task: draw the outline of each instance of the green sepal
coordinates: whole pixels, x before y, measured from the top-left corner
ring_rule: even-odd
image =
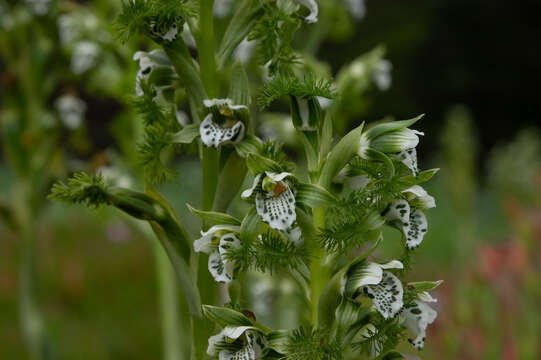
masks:
[[[407,284],[409,288],[410,286],[414,291],[418,293],[428,291],[426,292],[431,291],[435,289],[443,283],[443,280],[440,280],[436,281],[430,281],[412,282]]]
[[[338,173],[351,159],[357,152],[359,147],[361,134],[364,125],[364,121],[360,126],[354,129],[341,139],[328,155],[324,165],[323,166],[320,177],[319,184],[325,188],[328,188],[332,180]]]
[[[248,77],[246,72],[241,62],[238,59],[233,65],[231,71],[231,76],[228,97],[232,100],[234,104],[240,105],[244,105],[248,106],[251,102],[250,91],[250,86]]]
[[[234,144],[236,150],[239,155],[244,158],[248,156],[248,155],[252,153],[256,154],[260,153],[261,149],[262,149],[263,143],[257,136],[247,135],[240,143]]]
[[[260,18],[263,13],[263,6],[259,1],[255,2],[251,0],[244,0],[232,18],[222,38],[216,57],[216,61],[218,69],[222,69],[230,58],[232,53],[237,47],[246,37],[248,35],[255,24]]]
[[[265,171],[278,172],[278,173],[282,171],[282,167],[278,163],[273,160],[254,153],[249,153],[246,158],[247,165],[250,170],[254,175],[264,173]]]
[[[426,170],[421,172],[416,176],[410,175],[403,177],[398,178],[393,180],[398,187],[400,191],[428,181],[441,169],[437,168]]]
[[[240,237],[241,243],[245,244],[249,244],[253,242],[257,237],[260,232],[261,224],[261,220],[259,216],[256,211],[255,206],[249,210],[249,211],[243,220],[241,225],[240,232]]]
[[[331,149],[333,140],[333,124],[331,112],[327,112],[323,124],[321,132],[320,141],[319,148],[320,146],[320,157],[325,158]]]
[[[214,201],[213,209],[217,211],[226,211],[231,202],[239,191],[244,182],[247,171],[246,161],[238,155],[238,153],[234,151],[230,153],[224,166],[220,173],[216,190],[216,193]]]
[[[352,326],[357,323],[363,320],[370,312],[370,307],[364,306],[358,302],[352,301],[346,298],[342,298],[339,306],[335,309],[336,334],[336,338],[345,340],[344,338],[349,331]]]
[[[191,213],[201,218],[204,222],[208,222],[209,224],[213,224],[217,225],[222,224],[241,225],[241,221],[237,219],[230,215],[224,213],[211,211],[206,211],[198,210],[194,208],[188,204],[186,204]]]
[[[147,83],[153,85],[157,87],[171,86],[172,82],[177,78],[175,73],[171,66],[158,66],[153,68],[148,77]]]
[[[278,330],[270,332],[266,335],[267,344],[266,348],[271,349],[275,351],[280,354],[286,354],[289,348],[288,346],[291,332],[287,330]]]
[[[382,162],[385,166],[385,168],[387,171],[386,178],[391,179],[395,174],[395,168],[393,163],[391,159],[385,154],[379,151],[369,148],[370,149],[366,149],[366,154],[370,160]]]
[[[247,317],[243,314],[239,312],[229,308],[212,306],[210,305],[203,305],[202,307],[204,316],[215,323],[223,327],[230,326],[254,326],[253,322]]]
[[[172,136],[171,143],[188,144],[190,144],[200,135],[199,124],[190,124]]]
[[[300,183],[296,185],[296,192],[295,197],[296,201],[305,205],[309,207],[317,208],[318,207],[325,207],[336,206],[337,200],[335,196],[321,186],[316,184]]]
[[[406,120],[394,121],[387,122],[380,124],[378,124],[370,128],[366,131],[366,135],[370,140],[374,139],[379,136],[392,131],[397,131],[410,126],[414,124],[422,118],[425,114],[422,114],[414,118]]]
[[[318,169],[319,165],[319,160],[315,150],[308,138],[304,132],[300,132],[300,137],[302,141],[304,147],[307,163],[309,173],[312,174],[316,173]]]

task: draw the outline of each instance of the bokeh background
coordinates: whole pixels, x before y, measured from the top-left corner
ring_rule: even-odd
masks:
[[[468,0],[369,0],[355,12],[348,1],[321,0],[319,30],[305,26],[298,34],[297,42],[315,67],[335,76],[361,55],[380,47],[392,65],[390,88],[364,87],[340,125],[344,130],[362,121],[374,121],[390,115],[403,120],[423,112],[428,114],[416,127],[425,133],[419,148],[421,168],[442,168],[426,189],[437,198],[437,208],[428,212],[429,231],[412,262],[411,279],[445,280],[437,291],[439,319],[429,328],[426,348],[421,354],[405,347],[410,354],[425,359],[541,359],[541,149],[539,91],[541,68],[541,5],[538,1]],[[39,12],[39,0],[0,1],[0,69],[1,95],[0,209],[5,222],[0,222],[0,359],[29,359],[18,320],[26,271],[23,265],[29,254],[27,237],[35,238],[31,251],[36,272],[35,289],[55,359],[158,359],[162,351],[157,269],[163,267],[147,229],[109,209],[94,210],[50,202],[45,198],[51,183],[76,170],[122,171],[127,182],[137,183],[137,161],[133,143],[141,130],[129,98],[134,92],[137,65],[131,58],[136,49],[150,49],[150,44],[140,39],[123,45],[115,39],[112,21],[119,8],[120,1],[51,1],[46,12]],[[260,285],[247,302],[264,321],[286,328],[295,317],[292,285],[276,277],[269,279],[254,275]],[[195,234],[199,224],[186,213],[184,203],[198,204],[200,173],[194,156],[173,157],[180,182],[163,186],[164,192]],[[60,117],[56,99],[66,94],[78,96],[87,105],[83,123],[74,126],[55,120]],[[73,64],[78,42],[89,41],[100,45],[94,64],[82,70]],[[88,24],[70,40],[62,39],[60,14],[78,13]],[[9,213],[23,214],[24,227],[11,227]],[[280,320],[267,311],[273,307],[290,308]],[[218,28],[226,26],[229,17],[227,9],[216,20]],[[13,163],[13,148],[25,154],[21,163]],[[389,230],[388,252],[398,234]],[[181,311],[181,326],[189,326]],[[46,159],[39,158],[44,151],[51,152]],[[309,53],[327,64],[316,63]]]

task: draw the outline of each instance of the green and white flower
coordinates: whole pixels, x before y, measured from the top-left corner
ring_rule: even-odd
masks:
[[[397,223],[406,238],[406,248],[412,249],[420,245],[428,229],[428,222],[423,210],[435,207],[435,199],[427,193],[421,186],[416,185],[403,191],[407,199],[400,199],[391,203],[389,210],[385,216],[386,220]]]
[[[292,188],[286,178],[293,175],[287,172],[275,173],[266,171],[265,174],[258,174],[255,178],[252,187],[244,191],[241,196],[245,199],[250,198],[255,192],[255,198],[256,210],[258,214],[264,222],[268,223],[271,228],[284,231],[291,228],[296,219],[295,204],[295,196]]]
[[[208,147],[213,147],[217,148],[223,144],[232,143],[237,143],[243,140],[246,129],[244,122],[248,115],[248,108],[244,105],[234,105],[231,99],[206,99],[203,104],[211,111],[200,124],[200,134],[203,144]]]
[[[232,281],[235,264],[225,258],[225,255],[230,248],[240,248],[240,241],[237,236],[240,230],[240,226],[228,225],[217,225],[212,227],[206,232],[201,232],[202,237],[194,241],[194,252],[203,252],[209,254],[208,267],[209,271],[217,282],[224,283],[228,283]]]
[[[395,269],[402,269],[403,265],[399,260],[394,260],[384,264],[367,261],[362,261],[352,266],[347,272],[342,284],[342,294],[347,297],[353,299],[357,299],[363,296],[369,297],[372,301],[375,308],[385,319],[393,318],[399,312],[403,305],[403,289],[402,284],[398,278],[390,272],[384,270]]]
[[[160,31],[157,26],[155,22],[151,22],[150,26],[150,30],[151,34],[167,42],[171,42],[171,41],[175,40],[179,32],[177,23],[176,22],[171,25],[166,31]]]
[[[293,0],[297,3],[301,5],[306,7],[310,12],[308,16],[304,18],[307,23],[314,23],[318,21],[318,5],[316,1],[314,0]]]
[[[254,360],[262,358],[262,352],[265,346],[265,339],[260,329],[250,326],[226,326],[220,333],[209,338],[207,352],[208,356],[218,357],[219,360]]]
[[[141,81],[146,81],[154,69],[158,67],[164,67],[171,68],[170,62],[167,56],[163,50],[154,50],[150,52],[138,51],[133,55],[133,60],[139,62],[139,69],[136,76],[136,96],[143,96],[143,91],[141,85]]]
[[[432,324],[435,320],[437,316],[437,312],[428,305],[429,302],[437,302],[437,299],[433,298],[429,293],[425,291],[418,294],[417,298],[410,304],[406,305],[400,314],[400,318],[404,326],[410,330],[414,337],[407,340],[417,349],[420,350],[423,348],[426,337],[426,330],[429,324]]]

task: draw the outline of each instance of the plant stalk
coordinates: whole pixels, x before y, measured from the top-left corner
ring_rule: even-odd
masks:
[[[324,268],[325,250],[314,241],[313,259],[310,265],[310,291],[311,307],[312,325],[316,328],[318,325],[318,310],[320,297],[328,279],[328,271]],[[313,218],[314,226],[316,229],[324,227],[325,223],[325,210],[322,208],[313,208]]]

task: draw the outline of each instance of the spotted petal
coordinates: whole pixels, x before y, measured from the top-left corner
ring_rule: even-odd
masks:
[[[417,175],[419,172],[417,158],[417,153],[415,148],[410,148],[398,153],[395,155],[395,159],[396,159],[401,162],[405,165],[411,170],[414,175]]]
[[[288,185],[287,189],[277,196],[272,193],[264,194],[258,193],[255,200],[257,213],[263,221],[267,222],[271,228],[278,230],[285,230],[291,227],[296,220],[295,205],[295,198],[289,186]]]
[[[244,138],[245,126],[241,121],[236,122],[232,127],[226,127],[218,124],[213,121],[213,115],[209,113],[200,126],[200,135],[203,143],[208,147],[217,147],[225,143],[235,143],[239,142]]]
[[[423,348],[426,337],[426,329],[428,325],[434,322],[438,313],[425,303],[422,301],[417,300],[403,309],[401,314],[404,324],[412,333],[414,337],[413,339],[409,339],[410,343],[417,349],[420,350]]]
[[[228,249],[240,247],[240,240],[233,234],[226,234],[221,237],[218,250],[211,253],[209,257],[208,264],[209,271],[217,282],[222,283],[227,283],[231,282],[233,278],[234,264],[233,262],[225,259],[225,255]]]
[[[404,225],[403,230],[406,237],[406,247],[409,249],[416,247],[421,243],[427,231],[428,225],[427,220],[425,214],[421,210],[415,209],[410,214],[410,218],[408,223]]]
[[[401,282],[396,276],[389,272],[383,272],[383,274],[381,282],[375,285],[369,285],[364,288],[365,294],[371,298],[375,307],[386,320],[393,317],[399,312],[403,305],[403,290]]]
[[[393,221],[397,220],[406,225],[409,221],[411,209],[409,203],[403,199],[394,201],[391,205],[390,208],[385,217],[389,221]]]

